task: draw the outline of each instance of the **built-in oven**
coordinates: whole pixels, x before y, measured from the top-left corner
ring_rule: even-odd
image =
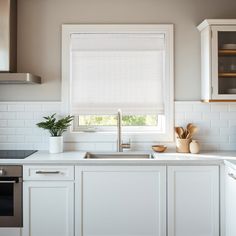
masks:
[[[22,209],[22,166],[0,166],[0,227],[21,227],[23,226],[23,222],[22,218],[23,214]]]

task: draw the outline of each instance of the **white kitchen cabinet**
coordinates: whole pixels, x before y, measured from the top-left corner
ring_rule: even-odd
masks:
[[[74,236],[74,181],[68,181],[68,175],[66,170],[70,167],[64,167],[56,171],[56,167],[41,166],[29,167],[25,166],[24,169],[24,176],[27,176],[28,180],[24,181],[23,188],[24,193],[23,200],[24,213],[23,220],[24,226],[22,232],[22,236]],[[64,175],[65,181],[62,180]],[[27,174],[31,172],[31,176]],[[36,178],[35,174],[39,176]],[[75,168],[71,168],[72,171]]]
[[[168,236],[219,236],[219,166],[168,166]]]
[[[224,20],[220,20],[215,19],[211,20],[206,20],[201,23],[198,28],[201,33],[201,96],[203,101],[207,102],[222,101],[236,101],[236,20],[232,19]]]
[[[76,236],[162,236],[166,236],[166,166],[91,166],[85,167],[76,167],[75,217],[75,224]]]
[[[23,235],[21,233],[21,228],[0,228],[0,236],[19,236]]]
[[[236,170],[229,167],[226,168],[225,185],[225,224],[226,236],[235,236],[236,234],[236,225],[235,221],[236,217]]]

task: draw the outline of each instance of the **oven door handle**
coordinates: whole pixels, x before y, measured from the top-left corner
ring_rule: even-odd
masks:
[[[2,184],[6,183],[7,185],[9,183],[13,183],[14,184],[18,182],[16,180],[2,181],[0,179],[0,184],[4,183]]]
[[[58,171],[42,171],[38,170],[34,172],[37,174],[59,174],[62,172]]]

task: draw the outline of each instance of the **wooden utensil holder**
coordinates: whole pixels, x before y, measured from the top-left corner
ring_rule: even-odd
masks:
[[[191,139],[183,139],[177,138],[176,141],[176,151],[179,153],[188,153],[190,152],[189,145],[191,141]]]

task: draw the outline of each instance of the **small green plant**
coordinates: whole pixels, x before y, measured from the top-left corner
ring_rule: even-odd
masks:
[[[72,120],[73,122],[74,117],[69,115],[65,117],[58,120],[55,117],[56,113],[52,115],[47,117],[42,117],[46,120],[45,121],[35,124],[39,127],[49,131],[51,135],[51,136],[55,137],[62,136],[62,135],[67,129],[71,124]]]

